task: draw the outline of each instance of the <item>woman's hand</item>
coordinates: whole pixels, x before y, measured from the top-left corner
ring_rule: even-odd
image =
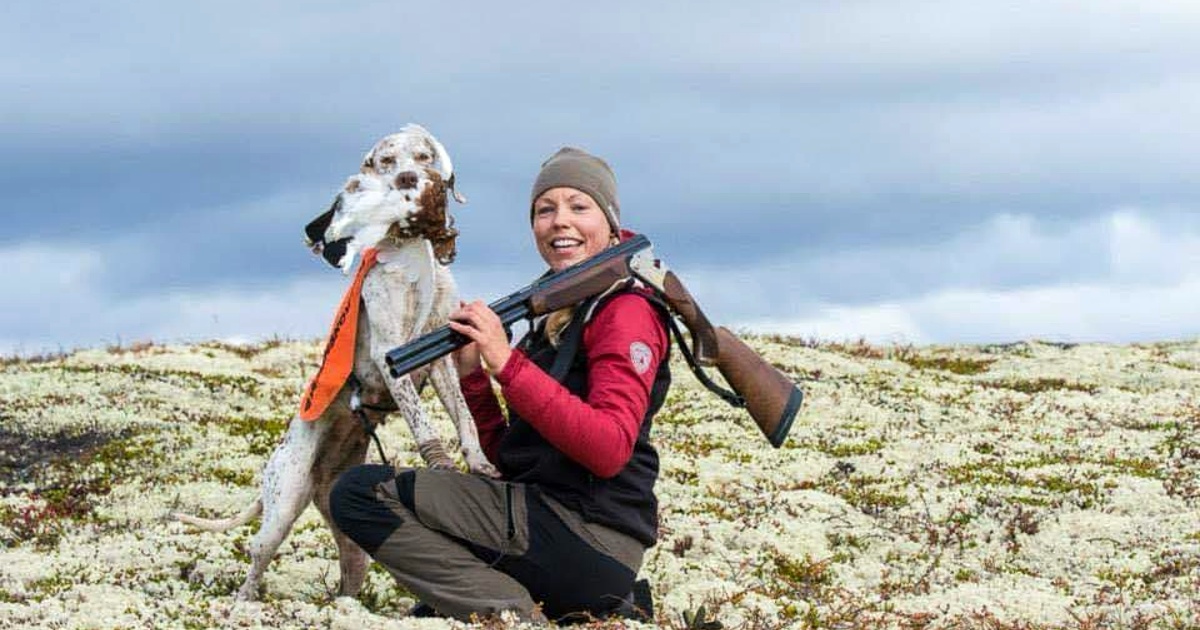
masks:
[[[450,314],[448,323],[451,329],[468,337],[473,342],[453,353],[460,377],[475,371],[481,364],[488,373],[493,375],[503,368],[511,354],[508,337],[498,315],[480,300],[469,303],[460,302],[460,308]]]

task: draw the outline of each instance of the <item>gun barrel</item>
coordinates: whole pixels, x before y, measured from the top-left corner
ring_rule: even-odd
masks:
[[[463,335],[452,330],[447,326],[442,326],[386,353],[385,360],[393,377],[397,378],[440,358],[469,343],[470,339]],[[517,295],[489,305],[495,310],[506,327],[528,315],[528,308]]]
[[[385,356],[385,360],[393,377],[397,378],[406,374],[417,368],[451,352],[470,341],[464,336],[455,332],[448,327],[442,327],[424,335],[404,345],[388,351]]]
[[[627,269],[620,272],[612,269],[615,260],[624,258],[639,250],[649,247],[649,240],[643,235],[637,235],[628,240],[602,251],[591,258],[538,280],[527,287],[488,305],[497,314],[506,328],[518,320],[555,310],[597,293],[628,273]],[[386,352],[385,359],[392,377],[398,378],[467,344],[470,340],[445,325]]]

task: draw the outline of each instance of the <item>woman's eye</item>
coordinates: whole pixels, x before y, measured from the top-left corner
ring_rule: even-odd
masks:
[[[550,206],[544,206],[536,209],[536,213],[540,215],[549,214],[547,213],[553,212],[554,208]]]

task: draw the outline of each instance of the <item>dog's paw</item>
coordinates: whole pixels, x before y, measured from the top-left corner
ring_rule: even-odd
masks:
[[[446,457],[430,462],[428,462],[429,468],[436,470],[446,470],[455,471],[460,470],[453,460]]]
[[[467,463],[469,471],[474,474],[492,478],[500,478],[501,474],[485,456],[481,453],[470,453],[464,452],[464,458]]]

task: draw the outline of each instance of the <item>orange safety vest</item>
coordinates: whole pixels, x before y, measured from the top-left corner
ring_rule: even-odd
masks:
[[[323,354],[321,366],[306,387],[300,406],[299,415],[302,420],[310,421],[318,419],[338,393],[353,369],[357,321],[361,300],[361,287],[366,274],[376,264],[377,248],[367,248],[364,252],[354,280],[346,292],[337,310]]]

